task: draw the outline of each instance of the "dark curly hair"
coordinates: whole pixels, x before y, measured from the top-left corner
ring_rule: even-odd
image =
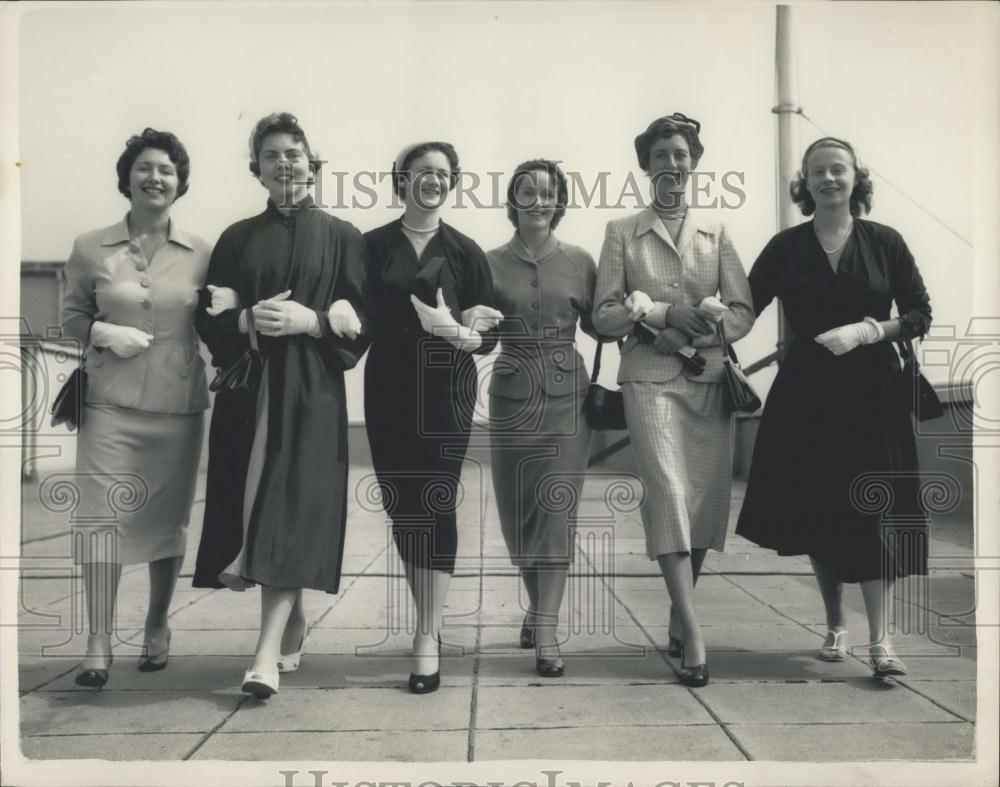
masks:
[[[516,228],[518,224],[517,200],[515,194],[516,188],[521,177],[532,172],[542,171],[547,172],[557,183],[557,199],[555,212],[550,223],[550,229],[555,229],[565,214],[569,199],[567,178],[556,162],[545,159],[533,159],[519,164],[510,178],[507,189],[507,217]]]
[[[701,126],[699,122],[679,112],[675,112],[671,115],[654,120],[645,131],[636,137],[634,143],[639,165],[644,172],[649,173],[649,154],[651,146],[659,139],[668,139],[676,135],[682,136],[687,142],[692,158],[692,166],[696,166],[705,152],[699,136]]]
[[[442,141],[431,141],[417,145],[407,152],[398,169],[394,160],[391,172],[393,193],[400,198],[404,198],[404,190],[403,183],[405,179],[404,175],[408,170],[411,163],[418,158],[428,152],[435,151],[442,153],[448,159],[450,167],[449,190],[455,190],[461,172],[458,155],[454,147],[450,143]]]
[[[822,147],[834,147],[844,149],[850,154],[855,174],[855,184],[850,197],[850,211],[853,217],[860,216],[862,212],[869,213],[872,207],[873,187],[869,171],[860,165],[858,158],[853,148],[847,141],[833,137],[823,137],[810,144],[803,155],[801,169],[790,185],[790,194],[792,199],[799,207],[803,215],[810,216],[815,212],[816,204],[807,187],[808,156],[816,149]]]
[[[185,147],[175,135],[169,132],[157,130],[147,127],[140,134],[129,137],[124,151],[117,161],[118,189],[126,198],[131,199],[130,180],[131,169],[136,159],[145,149],[152,148],[165,152],[176,168],[178,179],[178,186],[174,200],[178,199],[187,192],[190,172],[190,160]]]
[[[310,171],[314,173],[321,163],[314,154],[309,144],[307,137],[296,116],[287,112],[273,112],[259,120],[255,126],[249,138],[249,148],[250,156],[249,169],[255,178],[260,176],[259,158],[264,141],[267,136],[280,133],[287,133],[297,142],[302,144],[309,162]]]

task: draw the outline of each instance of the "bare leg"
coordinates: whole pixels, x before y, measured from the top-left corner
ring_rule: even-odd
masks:
[[[672,553],[658,556],[658,559],[670,598],[672,609],[676,609],[682,629],[685,646],[684,664],[688,666],[696,666],[707,662],[704,642],[693,604],[693,595],[694,583],[692,565],[688,553]]]
[[[451,577],[448,572],[413,566],[407,563],[406,567],[407,579],[415,602],[417,617],[417,628],[413,642],[413,674],[422,675],[432,675],[439,670],[438,638],[442,614]]]
[[[295,593],[294,601],[282,636],[280,647],[281,653],[290,654],[298,651],[305,635],[307,623],[304,606],[302,589],[298,589]]]
[[[183,556],[177,556],[149,562],[149,580],[150,584],[149,603],[145,624],[146,634],[155,633],[167,627],[168,623],[169,609],[175,589],[179,572],[183,562]]]
[[[883,645],[889,653],[892,653],[892,644],[886,630],[886,614],[888,610],[888,606],[892,601],[893,582],[880,579],[860,582],[869,624],[870,645]]]
[[[268,675],[276,674],[282,635],[299,591],[295,589],[275,588],[261,586],[261,626],[259,638],[251,669]]]
[[[115,602],[122,569],[121,564],[113,563],[82,563],[88,616],[89,632],[86,656],[81,665],[82,669],[108,669],[112,650],[112,634],[114,630]]]
[[[539,655],[548,660],[561,664],[562,660],[558,657],[557,638],[558,617],[566,584],[568,568],[564,566],[548,566],[534,569],[538,580],[538,594],[536,635],[537,651]]]
[[[520,573],[528,598],[529,603],[525,617],[530,625],[534,625],[534,614],[538,612],[539,598],[539,580],[538,571],[534,566],[520,568]]]
[[[708,549],[700,548],[690,550],[693,586],[696,586],[707,554]],[[668,629],[669,634],[678,639],[683,640],[680,624],[673,605],[671,605]]]
[[[842,602],[843,584],[826,564],[817,558],[810,556],[810,560],[819,586],[825,609],[828,632],[840,632],[845,630],[845,626]],[[824,648],[837,645],[836,638],[832,635],[828,634],[824,643]]]

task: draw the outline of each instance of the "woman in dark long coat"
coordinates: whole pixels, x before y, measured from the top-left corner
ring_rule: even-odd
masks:
[[[414,666],[408,686],[415,693],[429,693],[439,686],[439,626],[458,547],[456,509],[460,492],[459,480],[477,397],[477,370],[472,354],[489,352],[496,344],[499,313],[492,309],[493,295],[489,265],[479,245],[440,220],[439,210],[459,175],[458,156],[447,142],[426,142],[403,149],[394,163],[394,191],[405,200],[404,216],[366,234],[376,331],[365,369],[365,418],[374,466],[383,494],[383,500],[416,606],[417,626],[413,644]]]
[[[746,496],[736,532],[783,555],[809,554],[826,607],[828,635],[817,657],[831,662],[846,659],[846,633],[841,602],[842,582],[860,582],[869,621],[871,658],[875,677],[906,674],[904,665],[893,654],[884,619],[886,599],[891,599],[894,579],[927,572],[927,529],[917,501],[916,456],[911,415],[895,393],[899,362],[891,343],[924,335],[932,319],[929,298],[913,257],[897,231],[859,216],[870,210],[872,185],[849,143],[829,137],[815,141],[804,153],[801,175],[792,185],[792,195],[806,216],[815,213],[815,219],[779,233],[765,247],[748,275],[757,314],[779,296],[795,336],[768,397],[756,443]],[[870,512],[871,497],[887,492],[893,503],[887,512]],[[908,519],[903,530],[881,520],[884,514]],[[894,301],[900,317],[889,318]]]
[[[266,370],[256,398],[240,392],[221,392],[216,401],[211,436],[206,516],[194,584],[240,588],[254,584],[262,585],[262,630],[253,663],[244,678],[243,691],[266,697],[278,689],[278,672],[297,668],[306,629],[301,589],[310,588],[333,593],[339,590],[347,498],[347,419],[343,372],[356,364],[365,350],[366,259],[362,235],[351,225],[317,209],[307,191],[315,163],[305,135],[294,116],[284,113],[263,117],[251,136],[251,169],[271,196],[263,213],[228,227],[213,251],[207,280],[214,304],[199,315],[198,330],[212,352],[215,365],[225,367],[240,357],[249,345],[248,331],[256,328]],[[233,303],[221,296],[232,292],[250,309],[219,311]]]

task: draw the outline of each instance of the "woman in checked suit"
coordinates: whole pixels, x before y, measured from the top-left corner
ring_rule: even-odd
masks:
[[[669,654],[681,657],[680,680],[688,686],[704,686],[708,681],[705,647],[693,604],[693,589],[708,548],[724,549],[731,489],[732,419],[723,402],[722,352],[715,331],[719,313],[730,341],[746,335],[754,323],[751,293],[743,267],[722,223],[688,209],[684,189],[704,150],[699,138],[700,123],[678,113],[654,121],[634,142],[640,166],[652,179],[653,204],[637,214],[608,223],[600,259],[595,295],[594,326],[603,336],[626,337],[617,381],[622,388],[628,425],[645,493],[642,514],[649,559],[659,561],[671,601]],[[705,358],[702,366],[692,364],[676,353],[690,344]],[[717,294],[726,308],[711,311],[698,305]]]

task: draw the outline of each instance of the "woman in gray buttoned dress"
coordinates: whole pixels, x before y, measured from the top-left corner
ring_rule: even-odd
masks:
[[[658,561],[671,599],[670,655],[681,656],[680,678],[686,685],[701,686],[709,681],[704,644],[692,601],[694,584],[708,548],[723,550],[729,516],[734,420],[723,404],[722,360],[713,313],[700,307],[704,299],[718,297],[727,308],[721,316],[728,340],[735,341],[750,331],[754,321],[751,295],[745,272],[723,224],[686,205],[685,187],[703,152],[698,122],[679,113],[656,120],[634,141],[640,167],[652,178],[653,204],[637,214],[608,223],[600,259],[595,297],[594,324],[602,334],[626,338],[617,380],[622,388],[627,422],[645,495],[641,510],[649,559]],[[687,367],[676,351],[691,344],[706,360],[700,375]],[[640,322],[652,328],[656,341],[644,342]]]
[[[518,567],[530,601],[521,636],[522,648],[536,647],[536,669],[544,678],[564,674],[556,640],[556,622],[574,549],[573,524],[587,466],[591,434],[582,412],[589,380],[584,364],[574,345],[577,325],[596,338],[590,316],[597,265],[586,251],[558,240],[552,231],[565,213],[568,193],[565,175],[553,161],[531,160],[517,167],[508,186],[508,216],[517,230],[508,244],[487,253],[493,278],[495,305],[505,315],[501,327],[501,351],[494,364],[489,388],[493,483],[502,532],[513,563]]]
[[[201,444],[203,412],[209,404],[204,367],[192,321],[207,270],[210,248],[205,242],[182,231],[170,217],[171,206],[187,189],[190,164],[186,150],[173,134],[148,129],[130,139],[117,164],[120,191],[132,205],[122,222],[78,236],[65,268],[66,290],[62,306],[63,330],[85,349],[88,389],[78,438],[76,467],[79,504],[74,516],[73,555],[83,566],[90,630],[87,653],[76,683],[100,688],[108,679],[115,600],[122,564],[149,563],[150,589],[141,671],[155,671],[166,666],[169,645],[168,610],[186,547],[186,531],[193,499]]]

